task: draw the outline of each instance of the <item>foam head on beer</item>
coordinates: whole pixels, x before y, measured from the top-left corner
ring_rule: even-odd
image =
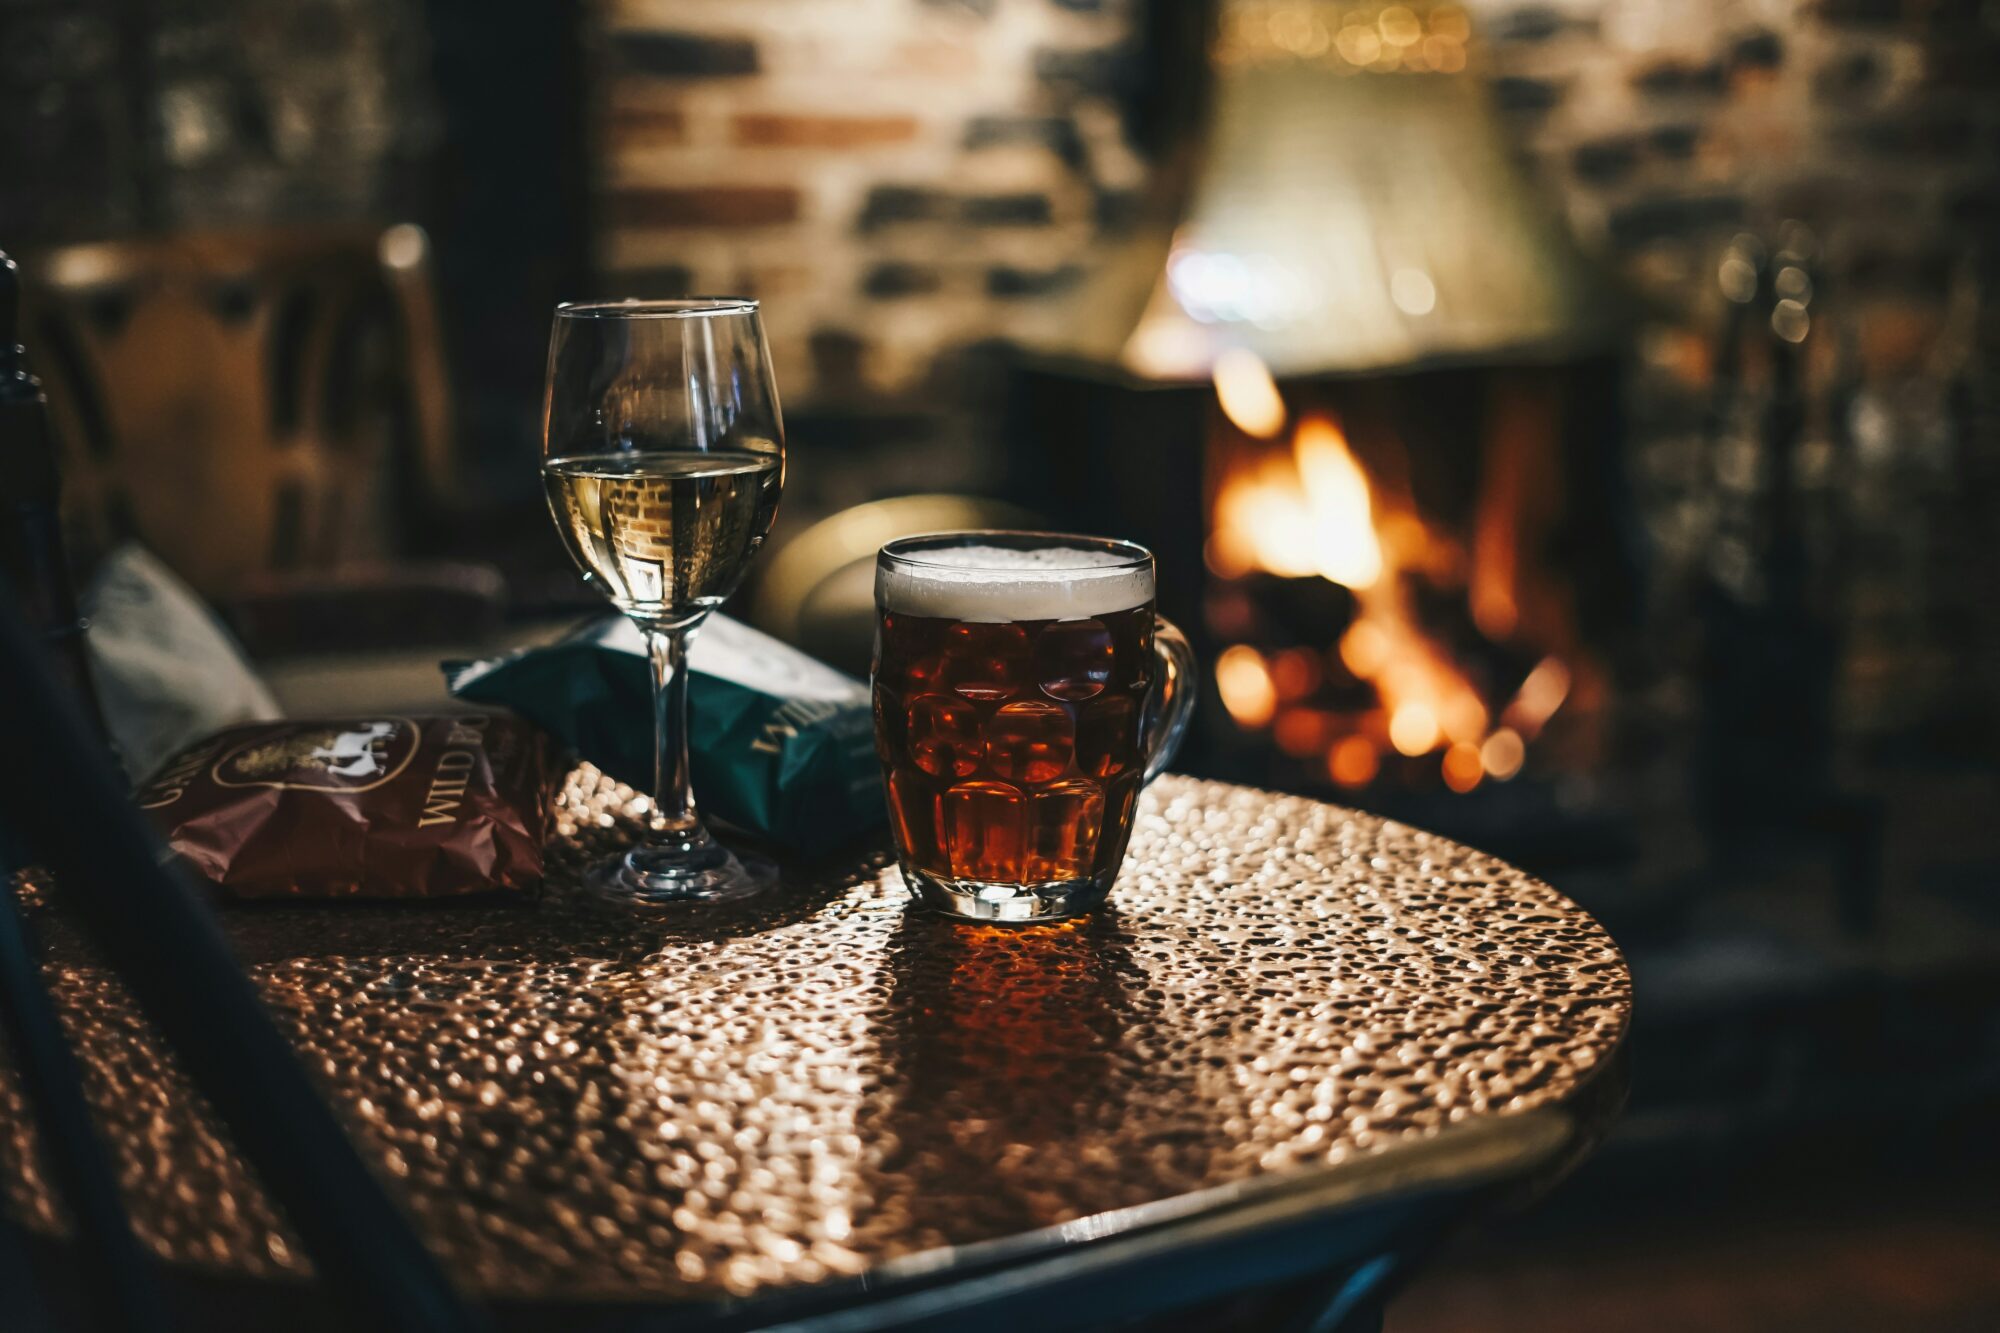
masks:
[[[1100,616],[1150,603],[1154,595],[1154,572],[1150,561],[1137,563],[1114,552],[1053,545],[1026,549],[971,545],[922,550],[878,567],[876,590],[878,606],[891,613],[976,622],[1063,620]]]

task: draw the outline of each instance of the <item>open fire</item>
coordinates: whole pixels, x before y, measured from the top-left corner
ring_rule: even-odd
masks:
[[[1502,424],[1484,445],[1478,497],[1465,540],[1426,520],[1393,465],[1373,480],[1331,412],[1291,411],[1264,364],[1240,349],[1217,359],[1214,384],[1221,413],[1212,449],[1206,564],[1219,583],[1210,603],[1210,625],[1227,643],[1216,663],[1217,688],[1233,722],[1246,733],[1264,732],[1289,757],[1323,765],[1326,778],[1347,789],[1367,786],[1391,763],[1408,779],[1430,772],[1456,793],[1517,776],[1529,749],[1578,684],[1578,656],[1563,606],[1521,555],[1520,525],[1534,478],[1533,449],[1508,445],[1525,431]],[[1268,633],[1273,600],[1292,609],[1282,634]],[[1338,586],[1346,594],[1318,595],[1298,580]]]

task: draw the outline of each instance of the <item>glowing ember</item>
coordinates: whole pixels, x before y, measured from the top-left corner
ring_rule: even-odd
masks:
[[[1446,736],[1456,743],[1476,746],[1486,733],[1488,713],[1484,704],[1469,687],[1454,692],[1446,702],[1440,717],[1441,727]]]
[[[1567,697],[1571,682],[1571,675],[1567,667],[1555,657],[1543,658],[1522,682],[1514,698],[1503,713],[1503,721],[1520,733],[1524,739],[1532,739]]]
[[[1518,773],[1525,759],[1525,745],[1520,735],[1510,728],[1502,727],[1489,736],[1480,748],[1479,753],[1482,768],[1495,779],[1505,781]]]
[[[1466,742],[1456,742],[1448,748],[1442,760],[1441,769],[1444,782],[1454,791],[1463,793],[1472,790],[1485,775],[1479,746]]]
[[[1412,757],[1427,753],[1439,743],[1441,732],[1434,714],[1427,705],[1419,702],[1409,702],[1396,707],[1392,712],[1389,725],[1389,735],[1391,742],[1399,752]]]
[[[1292,648],[1276,653],[1270,664],[1271,674],[1279,697],[1289,702],[1306,698],[1317,688],[1321,678],[1318,654],[1307,649]]]
[[[1235,645],[1223,650],[1217,661],[1215,671],[1216,684],[1226,709],[1240,725],[1251,728],[1261,727],[1270,722],[1277,705],[1276,690],[1262,657],[1255,649],[1245,645]]]
[[[1278,747],[1287,754],[1300,759],[1324,752],[1331,721],[1328,715],[1317,710],[1305,708],[1287,708],[1277,714],[1272,731]]]
[[[1362,787],[1373,781],[1379,770],[1379,757],[1376,747],[1367,738],[1357,735],[1350,735],[1338,742],[1328,754],[1328,773],[1335,782],[1346,787]]]
[[[1371,620],[1361,619],[1353,623],[1342,637],[1339,646],[1339,654],[1342,661],[1355,676],[1362,679],[1373,679],[1382,672],[1387,663],[1391,649],[1388,637],[1381,627]]]

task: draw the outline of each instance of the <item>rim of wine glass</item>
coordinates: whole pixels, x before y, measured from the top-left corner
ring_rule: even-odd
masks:
[[[731,315],[757,314],[760,308],[758,300],[751,298],[716,296],[664,299],[637,299],[559,303],[555,311],[557,318],[602,319],[627,318],[660,319],[684,319]]]
[[[922,558],[924,549],[944,549],[983,544],[997,544],[994,539],[1016,543],[1016,549],[1031,549],[1035,546],[1062,546],[1109,551],[1125,557],[1118,563],[1061,570],[1063,574],[1074,577],[1095,577],[1152,564],[1156,558],[1148,548],[1125,539],[1037,530],[965,529],[906,535],[885,543],[878,549],[878,562],[956,569],[964,572],[1019,573],[1021,567],[1005,565],[985,566],[955,564]],[[932,548],[902,549],[918,543],[936,543]]]

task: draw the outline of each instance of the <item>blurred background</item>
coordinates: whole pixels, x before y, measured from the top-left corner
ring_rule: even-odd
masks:
[[[1379,7],[1301,0],[630,0],[492,7],[462,0],[5,0],[0,42],[0,244],[23,264],[27,354],[47,385],[65,474],[64,527],[85,589],[135,539],[222,612],[285,707],[348,711],[437,695],[435,664],[595,612],[544,514],[535,470],[549,308],[567,298],[741,293],[765,302],[792,450],[779,524],[734,612],[859,674],[867,670],[871,553],[885,537],[943,526],[1046,526],[1135,537],[1159,555],[1163,607],[1199,644],[1211,676],[1183,769],[1395,814],[1509,856],[1588,906],[1625,945],[1639,985],[1630,1107],[1602,1151],[1540,1208],[1461,1240],[1390,1316],[1391,1329],[1988,1329],[2000,1308],[2000,596],[1993,533],[2000,516],[2000,8],[1975,0],[1491,0]]]

